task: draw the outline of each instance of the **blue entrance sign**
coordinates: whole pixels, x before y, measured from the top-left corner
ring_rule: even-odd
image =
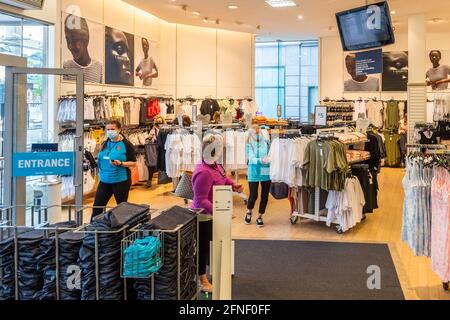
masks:
[[[33,152],[31,153],[13,153],[13,176],[16,177],[40,176],[49,175],[73,175],[74,171],[74,152]]]
[[[382,49],[374,50],[356,53],[356,75],[381,74],[382,72]]]

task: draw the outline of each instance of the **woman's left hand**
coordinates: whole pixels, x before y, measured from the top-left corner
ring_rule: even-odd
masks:
[[[122,162],[117,160],[113,160],[115,161],[111,161],[111,165],[118,167],[122,165]]]
[[[241,185],[233,185],[233,191],[235,192],[242,193],[244,190],[243,186]]]

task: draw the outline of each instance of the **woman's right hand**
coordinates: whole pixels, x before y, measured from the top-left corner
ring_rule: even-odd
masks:
[[[234,192],[241,193],[244,191],[243,185],[233,185],[233,187],[232,188]]]

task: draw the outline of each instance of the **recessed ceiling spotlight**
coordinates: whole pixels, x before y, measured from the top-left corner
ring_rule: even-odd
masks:
[[[294,7],[298,5],[293,1],[291,0],[266,0],[265,2],[270,5],[270,6],[275,8],[286,7]]]
[[[244,23],[240,21],[236,21],[236,24],[239,25],[243,25]]]
[[[396,13],[395,9],[394,11],[393,9],[391,12],[392,15],[395,15]]]
[[[232,9],[237,9],[240,8],[236,5],[229,5],[228,8],[234,10]]]
[[[199,12],[195,11],[191,13],[194,15],[198,16],[201,14]]]
[[[301,15],[300,14],[297,18],[300,20],[304,19],[305,18]]]
[[[218,19],[216,19],[215,22],[218,26],[220,24],[220,20]]]
[[[428,21],[431,23],[440,23],[444,22],[444,20],[440,18],[434,18]]]
[[[208,19],[206,16],[203,20],[204,23],[208,23]]]
[[[263,29],[262,28],[262,26],[261,25],[257,25],[256,29],[259,30]]]

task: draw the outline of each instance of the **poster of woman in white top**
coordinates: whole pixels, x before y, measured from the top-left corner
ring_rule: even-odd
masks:
[[[432,50],[429,54],[429,58],[431,63],[431,67],[427,70],[426,77],[426,82],[428,87],[435,91],[446,90],[449,88],[450,78],[450,67],[448,62],[449,52],[445,52],[438,50]]]
[[[142,37],[135,37],[135,46],[136,50],[135,53],[136,55],[135,60],[137,64],[135,71],[135,85],[139,87],[153,87],[157,84],[157,80],[159,76],[159,70],[157,61],[158,55],[158,43],[152,41],[148,38]]]

